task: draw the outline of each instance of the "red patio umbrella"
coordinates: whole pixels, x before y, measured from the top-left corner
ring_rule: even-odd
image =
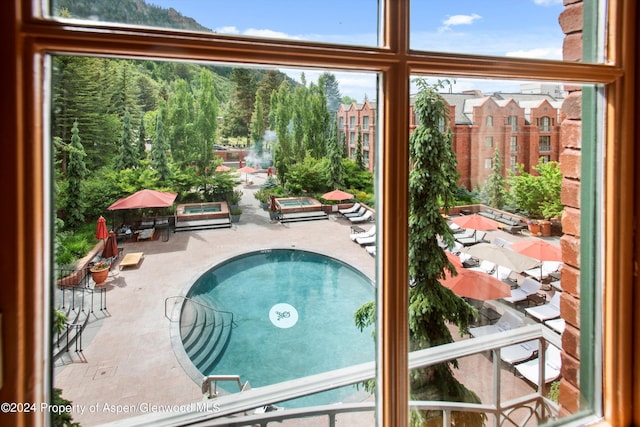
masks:
[[[533,258],[540,261],[562,261],[562,255],[561,250],[559,247],[537,238],[534,239],[526,240],[510,244],[510,248],[515,251]]]
[[[339,201],[348,200],[353,199],[354,195],[351,194],[338,189],[331,191],[322,195],[321,198],[326,200]]]
[[[460,269],[457,276],[452,276],[448,271],[445,280],[441,281],[442,285],[450,289],[458,296],[480,300],[492,300],[507,297],[511,295],[511,289],[509,285],[486,273],[478,271],[466,269]]]
[[[229,171],[231,168],[225,165],[220,165],[215,168],[215,172],[220,172]]]
[[[117,256],[119,252],[119,248],[118,250],[116,235],[114,231],[110,231],[103,250],[102,254],[102,258],[112,258]]]
[[[237,172],[241,173],[245,173],[245,179],[247,182],[248,178],[248,174],[257,172],[258,170],[250,166],[245,166],[238,169]]]
[[[104,217],[100,216],[97,221],[96,227],[95,236],[97,239],[102,240],[106,239],[108,235],[108,229],[107,231],[106,221]]]
[[[490,219],[477,214],[473,214],[471,215],[460,216],[452,218],[452,222],[464,228],[469,228],[477,230],[493,230],[499,228],[500,224],[496,221]]]

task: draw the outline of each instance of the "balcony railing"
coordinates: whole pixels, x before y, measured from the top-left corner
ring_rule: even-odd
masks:
[[[375,402],[365,402],[353,404],[327,405],[260,413],[254,413],[254,409],[266,407],[296,398],[363,382],[375,377],[375,362],[370,362],[345,368],[232,394],[226,394],[211,400],[214,410],[208,411],[194,411],[178,414],[153,414],[127,419],[127,425],[154,426],[182,424],[216,426],[266,425],[270,422],[316,417],[326,417],[329,425],[334,425],[337,415],[355,412],[374,412]],[[500,349],[507,346],[538,339],[542,350],[548,343],[561,349],[561,339],[559,335],[540,323],[479,338],[469,339],[410,353],[409,358],[409,368],[414,369],[438,364],[451,360],[490,352],[492,356],[492,369],[493,395],[491,401],[480,404],[457,402],[431,401],[411,401],[410,407],[417,409],[442,412],[443,426],[450,426],[452,412],[466,411],[491,415],[491,424],[498,426],[511,419],[513,412],[525,408],[529,413],[530,422],[535,425],[557,417],[558,409],[556,404],[543,395],[545,371],[544,357],[539,357],[539,380],[533,392],[505,401],[501,400],[501,370]],[[194,402],[194,408],[199,406],[200,402]]]

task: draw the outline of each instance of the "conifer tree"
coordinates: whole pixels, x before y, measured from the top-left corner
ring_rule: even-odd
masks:
[[[142,115],[140,119],[138,134],[137,144],[138,160],[142,161],[146,159],[146,133],[144,123],[144,115]]]
[[[170,148],[165,136],[164,123],[163,124],[164,109],[164,105],[160,105],[156,118],[156,139],[152,145],[151,154],[151,166],[156,170],[158,177],[160,183],[166,183],[171,176],[171,173],[169,165],[169,152]]]
[[[359,170],[365,170],[364,160],[363,156],[362,135],[361,131],[358,131],[357,141],[356,145],[355,162]]]
[[[443,84],[430,85],[420,78],[417,82],[420,91],[415,101],[415,109],[420,124],[409,139],[411,169],[409,177],[409,277],[411,285],[409,292],[409,316],[410,350],[413,351],[454,342],[446,323],[456,324],[461,334],[468,332],[469,318],[475,314],[473,308],[439,282],[445,278],[445,270],[456,272],[439,243],[439,235],[447,246],[451,246],[454,240],[452,232],[440,212],[440,203],[449,208],[454,201],[457,178],[456,161],[451,145],[451,131],[444,133],[439,130],[439,125],[446,116],[447,109],[443,99],[437,91]],[[453,370],[457,365],[456,360],[410,371],[410,394],[412,400],[426,400],[459,401],[480,403],[478,396],[468,389],[455,378]],[[356,325],[361,329],[375,322],[375,303],[367,303],[356,312]],[[452,416],[452,426],[481,425],[484,418],[482,414],[454,412]],[[412,425],[422,426],[442,415],[440,411],[412,411]],[[372,387],[372,383],[367,383],[368,389]]]
[[[506,194],[506,181],[502,172],[502,161],[499,149],[496,148],[492,163],[492,173],[488,178],[484,189],[484,193],[488,199],[488,203],[492,208],[501,209],[504,205]]]
[[[342,151],[337,139],[337,127],[334,120],[331,126],[329,136],[327,143],[327,156],[329,160],[328,165],[328,184],[330,188],[335,189],[341,188],[343,186]]]
[[[115,167],[118,172],[125,169],[134,169],[138,164],[138,157],[139,155],[133,143],[133,138],[131,126],[131,116],[127,107],[124,114],[121,137],[118,149],[118,155],[115,160]]]
[[[67,202],[65,207],[66,219],[66,225],[71,227],[83,224],[84,218],[83,189],[83,182],[87,173],[85,161],[86,155],[79,134],[78,122],[75,121],[71,131],[72,135],[70,144],[65,148],[68,152],[67,175]]]

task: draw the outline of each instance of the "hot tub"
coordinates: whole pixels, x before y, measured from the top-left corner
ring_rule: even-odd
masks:
[[[322,209],[322,204],[317,200],[313,198],[309,197],[293,197],[289,198],[276,198],[276,203],[278,207],[282,214],[302,212],[321,211]]]
[[[197,203],[185,204],[178,204],[176,210],[176,217],[177,221],[187,221],[207,219],[227,218],[229,214],[227,202],[224,201],[220,202]]]

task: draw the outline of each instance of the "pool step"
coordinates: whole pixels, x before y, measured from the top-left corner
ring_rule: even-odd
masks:
[[[189,309],[194,313],[189,315],[190,327],[184,329],[182,339],[185,350],[196,367],[201,372],[205,374],[209,372],[213,367],[226,347],[231,333],[232,323],[230,314],[220,312],[210,308],[196,304],[190,304]],[[202,302],[208,305],[207,302]]]
[[[227,218],[207,219],[198,220],[180,221],[176,221],[175,226],[175,231],[187,231],[208,229],[225,228],[231,228],[231,223],[230,218],[226,217]]]
[[[327,219],[330,217],[323,211],[309,211],[305,212],[283,213],[280,218],[280,222],[283,223],[302,221],[318,220]]]

